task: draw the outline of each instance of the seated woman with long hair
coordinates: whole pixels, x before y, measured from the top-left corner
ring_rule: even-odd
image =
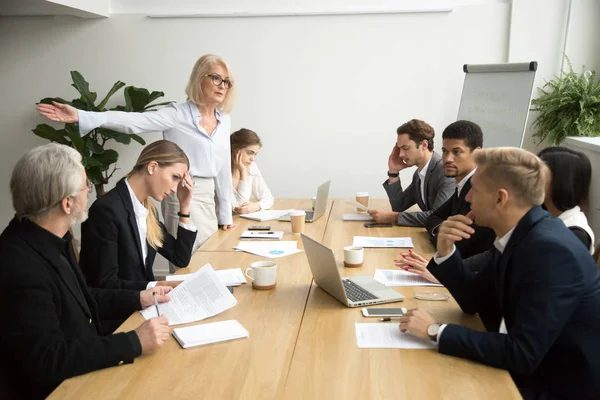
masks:
[[[274,199],[254,160],[262,145],[259,136],[254,132],[248,129],[243,128],[231,134],[230,138],[233,193],[233,211],[239,214],[246,214],[272,207]]]
[[[569,229],[581,240],[585,247],[589,249],[592,255],[594,251],[594,235],[582,210],[587,203],[591,181],[592,167],[589,159],[584,153],[560,146],[545,148],[538,155],[549,167],[551,174],[547,182],[544,206],[551,215],[562,220]]]
[[[157,252],[179,267],[184,267],[189,264],[196,235],[196,228],[192,226],[189,217],[193,188],[193,184],[188,172],[189,168],[189,161],[183,150],[175,143],[165,140],[159,140],[145,147],[131,172],[116,184],[115,188],[96,200],[89,210],[89,218],[82,226],[82,247],[80,257],[80,264],[90,287],[142,290],[156,285],[153,269],[154,260]],[[164,225],[158,218],[156,209],[151,199],[160,201],[172,193],[176,193],[180,205],[177,238],[169,234]],[[163,282],[158,285],[175,286],[178,282]]]

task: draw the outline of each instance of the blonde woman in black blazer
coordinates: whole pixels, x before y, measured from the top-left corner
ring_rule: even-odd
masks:
[[[116,187],[94,202],[89,211],[89,218],[82,226],[82,246],[80,258],[80,264],[87,280],[88,285],[92,287],[142,290],[157,285],[176,285],[175,282],[155,282],[153,264],[157,251],[177,267],[184,267],[189,264],[196,235],[196,228],[190,224],[189,216],[193,185],[188,173],[189,161],[182,149],[174,143],[166,140],[160,140],[147,146],[142,152],[135,166],[128,176],[117,183]],[[151,200],[160,201],[171,193],[176,193],[180,204],[177,239],[168,233],[163,223],[158,219],[156,210]]]

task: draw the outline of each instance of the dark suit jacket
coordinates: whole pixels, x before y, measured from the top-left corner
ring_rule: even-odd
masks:
[[[154,280],[153,265],[157,251],[148,244],[148,250],[145,264],[142,259],[142,251],[136,219],[130,195],[124,178],[117,183],[115,188],[96,200],[89,210],[89,219],[82,224],[82,247],[80,257],[80,263],[89,285],[94,287],[144,290],[149,282]],[[163,246],[157,250],[162,255],[170,262],[180,267],[184,267],[189,264],[193,246],[197,233],[179,227],[176,239],[168,233],[164,225],[159,221],[164,237]]]
[[[508,370],[524,393],[550,394],[560,398],[585,399],[599,399],[600,395],[600,273],[588,251],[561,221],[553,218],[540,207],[533,207],[518,223],[502,255],[495,249],[471,258],[465,262],[479,262],[483,264],[478,275],[473,275],[457,252],[439,266],[432,260],[427,269],[445,285],[465,312],[480,314],[489,332],[480,332],[449,323],[439,338],[439,351],[445,354],[471,359],[499,368]],[[508,334],[498,334],[501,317],[505,319]]]
[[[408,226],[424,226],[427,219],[434,210],[442,205],[454,192],[454,179],[446,177],[441,158],[438,154],[434,152],[429,163],[425,178],[425,199],[422,198],[420,188],[420,178],[417,170],[414,173],[412,183],[403,191],[400,180],[389,185],[387,180],[382,184],[388,196],[393,211],[400,212],[398,219],[397,224]],[[422,211],[418,212],[402,212],[417,203]]]
[[[69,233],[62,239],[28,220],[14,218],[0,237],[0,319],[4,322],[0,332],[0,392],[3,398],[43,398],[65,379],[122,363],[132,363],[134,358],[141,353],[141,346],[135,331],[103,336],[100,319],[124,318],[140,308],[140,292],[102,289],[88,289],[70,246],[71,237]]]
[[[441,206],[435,209],[425,222],[425,226],[430,235],[431,242],[437,247],[437,229],[442,222],[454,215],[466,215],[471,211],[470,204],[466,200],[466,196],[471,188],[471,177],[465,183],[458,197],[454,194]],[[489,228],[476,225],[473,225],[475,232],[470,239],[466,239],[456,242],[456,246],[463,258],[467,258],[490,249],[493,245],[496,236],[493,230]]]

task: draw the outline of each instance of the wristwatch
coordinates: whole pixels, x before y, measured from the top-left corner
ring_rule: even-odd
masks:
[[[388,177],[392,178],[396,178],[399,177],[399,172],[394,172],[396,173],[390,172],[388,171],[387,173]]]
[[[440,324],[438,323],[434,323],[430,325],[429,325],[427,329],[427,333],[429,337],[432,341],[437,342],[438,334],[440,326]]]
[[[190,215],[190,213],[186,214],[184,214],[180,212],[179,212],[176,214],[180,217],[185,218],[190,218],[191,213]]]

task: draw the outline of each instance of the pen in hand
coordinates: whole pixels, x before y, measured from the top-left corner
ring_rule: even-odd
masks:
[[[385,322],[389,322],[394,320],[398,320],[401,318],[399,317],[386,317],[384,318],[380,318],[380,321]]]
[[[155,292],[151,293],[153,294],[154,304],[156,309],[157,315],[157,316],[161,316],[159,309],[158,304],[156,297],[156,293]]]

